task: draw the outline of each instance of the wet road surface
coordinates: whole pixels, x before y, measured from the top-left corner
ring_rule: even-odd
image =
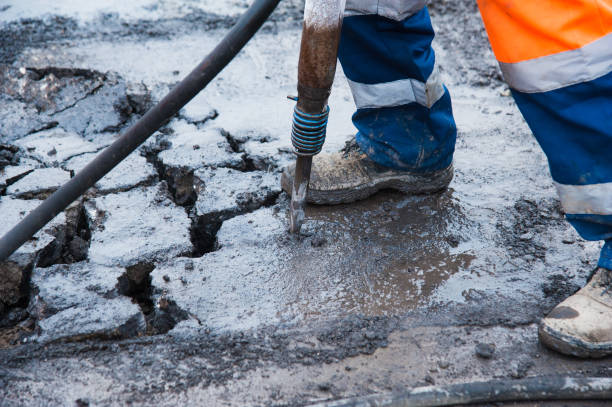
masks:
[[[288,198],[279,188],[280,169],[292,160],[289,136],[292,105],[285,97],[295,92],[302,3],[286,0],[263,30],[211,85],[162,129],[12,258],[10,281],[0,287],[0,400],[2,405],[106,405],[119,404],[292,405],[424,385],[558,373],[610,377],[610,360],[584,361],[563,357],[545,349],[537,342],[537,323],[553,306],[582,286],[596,263],[600,244],[582,241],[564,220],[543,156],[502,83],[473,3],[434,1],[429,8],[439,33],[434,46],[449,90],[459,131],[453,182],[447,191],[432,196],[408,197],[388,190],[357,204],[307,208],[307,220],[299,237],[288,235]],[[0,6],[0,102],[0,213],[1,234],[108,144],[193,67],[230,27],[247,2],[144,1],[111,3],[101,6],[22,1]],[[332,109],[325,152],[339,150],[354,132],[350,119],[354,105],[340,68],[330,101]],[[484,359],[476,349],[479,344],[491,345],[492,357]]]

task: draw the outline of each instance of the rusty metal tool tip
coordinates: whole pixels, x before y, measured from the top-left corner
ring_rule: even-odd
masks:
[[[290,232],[293,234],[299,234],[305,215],[304,211],[305,203],[305,199],[301,199],[297,197],[296,190],[296,184],[293,187],[293,193],[296,197],[292,196],[290,210]]]
[[[312,163],[312,157],[300,156],[298,155],[296,162],[295,172],[292,189],[290,209],[290,233],[299,234],[305,215],[305,208]]]

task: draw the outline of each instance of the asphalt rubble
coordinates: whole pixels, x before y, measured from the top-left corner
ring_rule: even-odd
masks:
[[[502,82],[474,3],[433,1],[429,9],[438,32],[435,46],[443,77],[452,94],[459,135],[455,160],[456,176],[448,191],[432,196],[408,197],[388,190],[357,204],[307,208],[307,220],[299,237],[287,232],[288,196],[280,190],[280,172],[293,158],[288,135],[292,105],[284,97],[295,92],[302,1],[285,1],[237,59],[208,88],[76,202],[59,215],[0,266],[0,354],[0,405],[48,404],[80,405],[205,403],[219,405],[305,405],[311,402],[418,386],[491,378],[520,378],[534,374],[612,375],[608,361],[579,361],[554,354],[537,344],[537,321],[557,303],[580,288],[595,265],[600,244],[581,240],[566,222],[553,190],[545,160]],[[248,4],[243,1],[219,3],[204,1],[181,6],[172,1],[142,1],[129,5],[113,3],[103,8],[59,5],[29,9],[27,3],[11,2],[0,10],[0,231],[6,232],[83,167],[158,101],[222,36]],[[340,68],[330,102],[332,109],[326,151],[338,151],[354,132],[350,120],[354,105]]]

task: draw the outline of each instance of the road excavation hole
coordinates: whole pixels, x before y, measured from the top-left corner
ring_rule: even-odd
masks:
[[[164,127],[156,137],[155,143],[143,149],[143,153],[148,162],[153,165],[157,172],[159,179],[166,182],[171,197],[174,203],[185,208],[189,211],[195,203],[197,196],[194,185],[194,170],[187,168],[175,168],[164,165],[158,156],[159,153],[172,147],[167,139],[167,135],[172,134],[172,130]]]
[[[261,143],[267,143],[271,141],[270,137],[265,136],[261,138],[253,140],[247,136],[236,136],[224,129],[220,129],[222,135],[227,141],[233,153],[241,154],[242,163],[238,166],[232,166],[231,168],[244,172],[265,171],[270,171],[278,168],[277,158],[273,157],[251,156],[245,149],[245,144],[250,141],[258,141]]]
[[[91,230],[88,218],[83,204],[78,206],[70,208],[66,211],[67,223],[56,230],[56,237],[55,241],[45,248],[40,254],[37,264],[38,267],[48,267],[57,264],[71,264],[86,260],[89,249],[91,237]]]
[[[19,157],[18,152],[19,151],[18,147],[12,146],[13,145],[0,144],[0,171],[4,169],[6,166],[13,165],[17,165],[19,161]]]
[[[201,257],[207,253],[214,252],[217,248],[217,234],[222,225],[223,222],[218,220],[212,220],[208,217],[203,216],[199,217],[192,221],[192,225],[190,230],[190,234],[193,247],[192,257]]]
[[[242,169],[245,172],[251,172],[260,170],[264,170],[267,168],[262,168],[256,164],[255,160],[251,158],[247,153],[243,154],[242,158],[244,165]]]
[[[22,267],[16,263],[11,261],[0,262],[0,275],[2,275],[2,279],[0,282],[0,327],[12,325],[8,321],[14,317],[8,316],[13,309],[24,309],[28,306],[30,294],[30,281],[33,265],[31,264],[25,267]]]
[[[169,192],[171,193],[173,200],[177,205],[190,208],[194,205],[197,199],[197,194],[194,185],[194,170],[185,168],[163,168],[160,173],[163,179],[167,181]]]
[[[26,337],[32,332],[33,324],[30,318],[27,310],[30,297],[30,281],[33,268],[33,264],[23,267],[11,261],[0,262],[0,275],[3,277],[0,281],[0,349],[7,348],[19,344],[22,338]]]
[[[234,137],[231,133],[224,129],[220,130],[222,136],[226,139],[231,148],[234,153],[239,153],[244,152],[243,145],[247,140],[245,139]]]
[[[220,248],[217,241],[217,234],[221,227],[224,221],[258,210],[258,209],[270,207],[276,204],[281,194],[280,191],[272,191],[268,189],[262,192],[246,192],[236,194],[236,205],[233,209],[208,213],[200,216],[192,215],[192,222],[190,230],[190,235],[193,248],[192,257],[198,258],[208,253],[216,251]]]
[[[188,318],[189,314],[177,306],[175,302],[167,300],[162,296],[157,305],[153,300],[154,289],[151,283],[152,281],[151,273],[155,268],[154,264],[145,262],[136,264],[126,268],[126,272],[118,278],[117,289],[120,294],[132,298],[133,302],[138,304],[145,318],[147,335],[154,335],[167,333],[170,330],[179,322]]]

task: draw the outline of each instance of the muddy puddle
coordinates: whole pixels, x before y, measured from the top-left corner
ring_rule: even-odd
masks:
[[[335,288],[333,297],[318,304],[314,300],[303,304],[305,315],[321,314],[321,307],[334,308],[340,313],[352,313],[372,316],[379,315],[400,315],[429,303],[431,294],[448,278],[460,271],[467,270],[475,256],[467,252],[451,253],[464,239],[463,234],[468,234],[465,216],[453,198],[453,190],[431,196],[409,197],[390,191],[384,191],[367,200],[351,204],[330,207],[310,205],[307,210],[309,220],[323,222],[319,227],[338,230],[329,238],[318,236],[315,230],[311,243],[312,247],[328,245],[336,251],[337,263],[324,266],[320,272],[323,277],[327,273],[329,286]],[[310,253],[294,255],[286,266],[295,270],[296,284],[306,290],[312,286],[312,272],[306,273],[302,270],[313,270],[305,266],[319,255],[314,248]]]

